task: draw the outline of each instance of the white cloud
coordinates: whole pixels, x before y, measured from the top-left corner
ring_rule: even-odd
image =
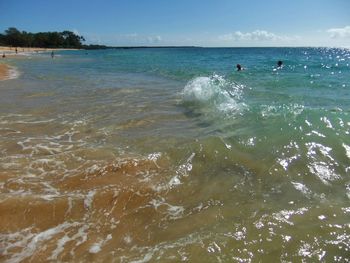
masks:
[[[130,46],[137,45],[155,45],[160,43],[164,41],[163,40],[161,36],[157,35],[143,35],[136,33],[129,33],[127,34],[115,34],[97,35],[87,34],[86,38],[88,43],[95,43],[108,45],[115,46],[122,46],[126,45],[127,46],[132,45]]]
[[[350,38],[350,26],[346,26],[342,28],[332,28],[327,30],[327,31],[330,35],[331,38]]]
[[[243,33],[240,31],[219,36],[219,39],[223,41],[229,41],[250,42],[279,42],[292,41],[293,39],[297,39],[298,37],[294,36],[296,37],[280,36],[275,34],[264,30],[256,30],[251,32]]]
[[[162,41],[162,37],[158,35],[141,35],[136,33],[132,33],[130,34],[120,35],[116,35],[114,36],[114,40],[117,42],[128,42],[134,44],[153,44],[158,43]]]
[[[136,33],[132,33],[123,35],[121,35],[127,38],[137,38],[140,36]]]
[[[151,43],[158,43],[162,41],[162,37],[160,36],[151,36],[147,37],[148,42]]]

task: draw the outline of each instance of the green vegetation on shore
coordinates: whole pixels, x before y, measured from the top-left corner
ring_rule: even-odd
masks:
[[[21,47],[53,48],[64,48],[85,49],[89,50],[98,49],[124,49],[147,48],[192,48],[195,46],[110,46],[93,44],[85,45],[81,42],[85,42],[85,38],[74,33],[70,31],[56,32],[47,32],[31,33],[24,31],[20,31],[14,27],[9,27],[4,33],[0,34],[0,46]]]
[[[84,48],[82,42],[85,41],[84,37],[76,34],[70,31],[56,32],[47,32],[31,33],[24,31],[20,31],[14,27],[10,27],[2,34],[0,34],[0,45],[18,47],[29,47],[52,48],[78,48],[76,49]]]

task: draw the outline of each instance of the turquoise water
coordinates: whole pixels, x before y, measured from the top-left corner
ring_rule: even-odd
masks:
[[[0,82],[0,201],[1,259],[15,262],[41,259],[64,261],[139,262],[253,262],[298,261],[307,262],[322,261],[349,262],[350,236],[350,115],[350,49],[316,48],[156,48],[152,49],[125,49],[98,51],[60,51],[53,60],[48,53],[30,55],[7,61],[20,72],[19,78]],[[238,62],[246,69],[237,73],[235,66]],[[276,68],[277,60],[283,60],[283,68]]]

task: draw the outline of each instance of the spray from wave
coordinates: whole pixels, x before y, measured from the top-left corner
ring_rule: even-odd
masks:
[[[218,75],[214,75],[209,77],[197,77],[188,82],[182,91],[183,101],[186,105],[196,106],[203,109],[207,111],[223,113],[230,116],[242,113],[246,108],[246,104],[242,100],[244,86],[236,83],[232,81],[226,79],[222,76]]]

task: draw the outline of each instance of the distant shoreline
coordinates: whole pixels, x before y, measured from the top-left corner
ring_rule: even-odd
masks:
[[[11,59],[15,58],[17,59],[24,58],[28,53],[32,54],[39,53],[56,51],[65,50],[78,50],[76,49],[72,49],[52,48],[48,48],[26,47],[17,47],[17,54],[16,51],[16,47],[4,46],[0,46],[0,81],[2,81],[16,78],[20,75],[16,68],[13,67],[7,64],[7,58],[11,58]],[[5,57],[4,58],[1,56],[5,55]]]
[[[65,50],[78,50],[80,49],[62,48],[47,48],[29,47],[17,47],[4,46],[0,46],[0,48],[1,56],[5,51],[5,55],[8,54],[16,54],[16,47],[18,54],[25,52],[47,52]]]
[[[42,53],[55,51],[72,50],[78,50],[78,49],[56,48],[48,48],[26,47],[20,47],[0,46],[0,81],[2,81],[16,78],[19,76],[19,72],[15,68],[8,65],[6,60],[7,58],[14,59],[12,58],[18,59],[23,58],[26,56],[25,55],[38,53]],[[5,55],[4,59],[3,55]],[[16,51],[17,48],[17,53]]]
[[[182,48],[186,49],[187,48],[192,49],[190,48],[207,49],[260,49],[265,49],[274,48],[279,49],[288,48],[292,49],[297,48],[312,48],[343,49],[350,49],[350,47],[343,47],[321,46],[269,46],[233,46],[235,47],[225,46],[212,47],[202,46],[115,46],[93,45],[86,45],[84,46],[83,46],[82,50],[89,50],[110,49],[173,49]]]
[[[282,47],[266,46],[260,46],[238,47],[217,47],[195,46],[115,46],[93,45],[84,45],[81,49],[67,48],[50,48],[28,47],[17,47],[18,54],[25,52],[45,52],[58,51],[81,50],[94,50],[127,49],[176,49],[180,48],[187,49],[195,48],[202,49],[250,49],[255,48],[263,49],[274,48],[278,49],[283,48],[321,48],[350,49],[350,47],[333,47],[319,46],[321,47],[313,46],[286,46]],[[0,56],[5,52],[5,54],[14,54],[16,47],[4,46],[0,46]]]

